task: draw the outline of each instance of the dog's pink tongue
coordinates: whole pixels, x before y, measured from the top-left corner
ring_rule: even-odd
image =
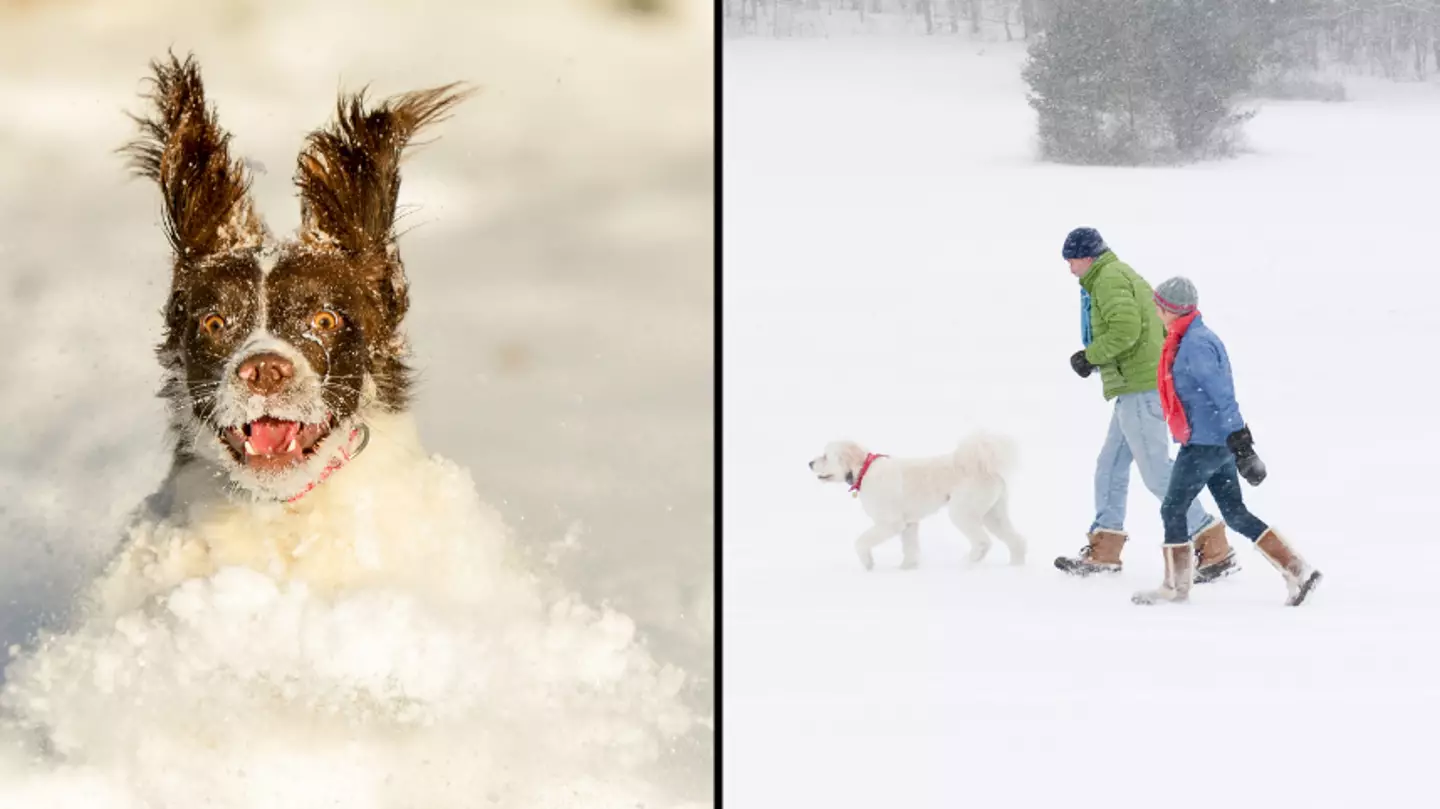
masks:
[[[252,422],[248,439],[257,454],[271,455],[282,454],[299,432],[300,426],[297,422],[277,420],[266,417]]]

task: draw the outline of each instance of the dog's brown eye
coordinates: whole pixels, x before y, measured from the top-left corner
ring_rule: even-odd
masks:
[[[317,330],[326,332],[333,331],[338,328],[343,322],[341,317],[337,313],[327,310],[323,310],[313,315],[311,323],[312,327]]]
[[[225,327],[226,323],[223,317],[215,314],[209,314],[201,322],[202,331],[210,335],[218,334]]]

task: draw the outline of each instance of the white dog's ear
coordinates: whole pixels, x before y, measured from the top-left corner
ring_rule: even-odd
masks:
[[[864,463],[867,453],[865,449],[856,443],[847,441],[839,444],[836,453],[836,459],[846,471],[846,482],[853,485],[855,477]]]

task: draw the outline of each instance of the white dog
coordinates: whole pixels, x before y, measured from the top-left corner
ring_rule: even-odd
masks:
[[[983,561],[992,544],[990,532],[1006,544],[1012,565],[1024,564],[1027,542],[1012,526],[1008,512],[1008,475],[1015,465],[1016,453],[1013,443],[1003,437],[978,433],[965,438],[952,454],[926,458],[894,458],[872,453],[852,441],[831,442],[823,453],[808,465],[821,481],[847,483],[874,524],[857,539],[855,549],[865,569],[873,569],[873,548],[898,533],[902,538],[903,569],[915,568],[919,562],[918,522],[945,507],[951,520],[971,542],[971,563]]]

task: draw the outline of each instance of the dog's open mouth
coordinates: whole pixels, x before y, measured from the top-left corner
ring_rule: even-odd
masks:
[[[328,415],[323,423],[304,423],[273,418],[266,416],[247,423],[241,427],[224,428],[220,433],[222,439],[237,461],[248,467],[264,471],[280,471],[303,462],[315,453],[319,444],[331,431],[335,425],[334,415]]]

